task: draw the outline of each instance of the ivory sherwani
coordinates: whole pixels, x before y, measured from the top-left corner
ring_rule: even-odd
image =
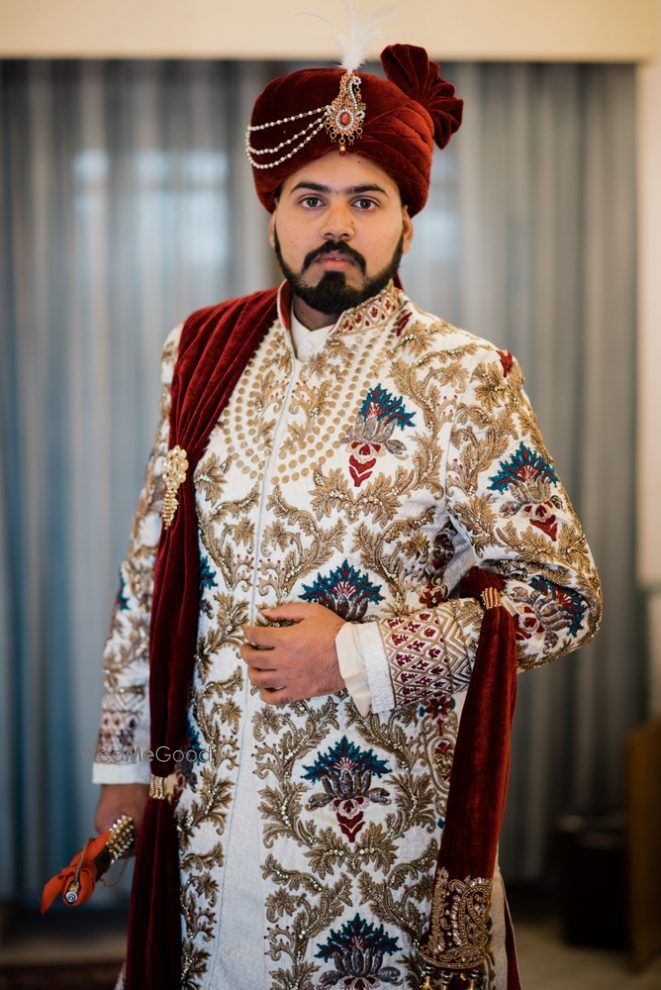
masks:
[[[596,631],[600,613],[599,582],[587,543],[538,430],[513,356],[420,310],[393,285],[350,312],[296,359],[281,290],[279,315],[254,354],[212,434],[195,474],[201,568],[201,602],[195,672],[189,708],[189,751],[181,765],[182,787],[176,811],[180,836],[185,987],[229,990],[416,985],[415,940],[424,929],[459,720],[479,633],[482,609],[475,601],[451,598],[461,577],[476,563],[505,577],[506,604],[516,614],[521,668],[542,664],[585,643]],[[147,645],[153,562],[159,535],[169,390],[181,327],[169,336],[164,353],[162,418],[133,527],[105,657],[106,682],[95,780],[111,782],[149,779],[148,763],[131,761],[136,747],[148,748]],[[274,709],[251,690],[239,652],[242,624],[259,622],[259,609],[289,601],[320,602],[353,624],[338,637],[340,659],[357,702],[348,691]],[[504,987],[503,897],[494,897],[489,987]]]

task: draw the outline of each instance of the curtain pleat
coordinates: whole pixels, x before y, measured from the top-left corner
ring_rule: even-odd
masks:
[[[243,150],[243,132],[256,94],[283,66],[195,61],[0,62],[0,265],[2,457],[0,463],[0,788],[0,897],[33,900],[40,884],[90,832],[97,795],[89,780],[101,693],[100,661],[121,558],[159,404],[159,348],[169,329],[195,308],[274,283],[277,276],[266,236],[267,216],[256,199]],[[429,206],[415,221],[414,246],[403,267],[404,285],[417,302],[446,319],[512,350],[522,363],[544,435],[581,516],[604,578],[607,606],[604,630],[591,648],[520,679],[510,800],[502,850],[509,876],[537,877],[544,868],[549,831],[558,813],[615,807],[621,800],[621,738],[644,712],[644,670],[634,569],[635,166],[633,70],[631,66],[448,64],[443,69],[466,101],[463,130],[435,160]]]

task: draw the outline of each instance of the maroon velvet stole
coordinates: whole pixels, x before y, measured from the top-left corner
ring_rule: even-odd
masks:
[[[149,695],[152,752],[162,757],[151,760],[152,777],[167,779],[176,768],[170,755],[184,744],[199,611],[199,548],[193,472],[207,445],[208,438],[251,356],[276,317],[277,289],[271,289],[196,312],[184,324],[173,378],[169,447],[179,446],[185,450],[188,463],[187,475],[177,494],[178,504],[171,527],[162,531],[156,559],[151,619]],[[171,801],[150,796],[139,836],[132,892],[125,980],[126,990],[179,990],[181,970],[180,897],[177,831]]]
[[[437,969],[443,973],[445,988],[481,986],[479,979],[488,949],[492,882],[509,781],[511,728],[516,698],[517,657],[514,619],[495,595],[495,602],[488,604],[483,617],[477,651],[462,713],[455,747],[445,819],[434,884],[430,927],[420,951],[430,974]],[[486,588],[501,589],[504,583],[499,576],[474,566],[459,584],[460,596],[480,599]],[[508,990],[520,990],[513,940],[508,931]]]

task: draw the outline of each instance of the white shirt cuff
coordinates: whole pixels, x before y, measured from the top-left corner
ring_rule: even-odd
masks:
[[[130,763],[93,763],[92,780],[93,784],[121,784],[136,783],[149,784],[151,779],[150,764],[144,760]]]
[[[378,622],[375,621],[357,624],[354,626],[362,655],[364,659],[371,701],[371,711],[376,714],[385,714],[391,711],[395,706],[395,697],[391,680],[389,663]]]
[[[362,716],[367,715],[370,709],[371,700],[365,662],[357,632],[359,625],[354,623],[345,622],[337,633],[335,642],[340,673],[351,696],[358,710]]]

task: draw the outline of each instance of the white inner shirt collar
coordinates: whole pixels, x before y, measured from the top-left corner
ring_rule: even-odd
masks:
[[[321,328],[310,330],[299,321],[294,312],[293,303],[290,314],[291,337],[295,354],[299,360],[304,361],[321,350],[330,331],[335,324],[333,323]]]

